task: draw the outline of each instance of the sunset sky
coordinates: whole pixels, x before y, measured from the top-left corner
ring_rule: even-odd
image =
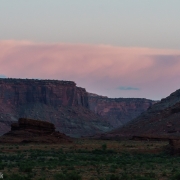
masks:
[[[29,1],[19,0],[2,0],[0,7],[0,77],[30,78],[45,79],[71,80],[76,82],[77,86],[83,87],[90,92],[111,97],[137,97],[148,98],[158,100],[167,96],[174,91],[180,88],[180,13],[179,9],[180,5],[180,0],[83,0],[33,0]]]

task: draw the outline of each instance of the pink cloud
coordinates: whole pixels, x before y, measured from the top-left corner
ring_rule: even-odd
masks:
[[[25,41],[15,41],[0,41],[0,73],[9,77],[34,78],[68,80],[73,80],[80,86],[84,87],[89,91],[104,95],[107,95],[111,97],[136,97],[161,98],[166,96],[173,91],[180,87],[180,81],[178,77],[180,76],[180,51],[176,50],[171,50],[140,48],[129,48],[101,45],[69,44],[51,44],[37,43]],[[118,87],[131,87],[132,91],[122,91],[118,90]],[[133,91],[133,88],[141,89],[138,91]]]

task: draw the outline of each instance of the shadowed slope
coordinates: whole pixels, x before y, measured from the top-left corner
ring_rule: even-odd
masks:
[[[176,136],[180,136],[180,90],[176,91],[166,98],[161,100],[159,103],[155,104],[149,108],[146,112],[142,113],[141,115],[124,126],[104,135],[104,137],[112,137],[110,138],[116,137],[143,136],[152,136],[157,137],[164,136],[169,137]]]

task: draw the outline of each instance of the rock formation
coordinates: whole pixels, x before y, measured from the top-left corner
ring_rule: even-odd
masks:
[[[69,136],[77,137],[84,136],[90,136],[99,133],[103,133],[111,130],[115,127],[120,126],[130,121],[144,111],[155,102],[144,99],[129,99],[123,98],[113,99],[87,93],[84,88],[77,87],[75,83],[71,81],[45,80],[25,79],[0,79],[0,135],[1,135],[9,131],[12,123],[17,122],[20,117],[23,117],[33,119],[41,119],[53,123],[58,131],[62,132]]]
[[[0,128],[0,135],[4,134],[10,130],[10,125],[15,122],[21,117],[24,117],[32,119],[42,119],[54,123],[57,130],[66,134],[74,137],[87,136],[93,135],[95,133],[99,133],[108,131],[112,129],[112,127],[107,120],[98,115],[97,115],[88,109],[88,96],[86,90],[83,88],[77,87],[75,83],[70,81],[46,80],[20,79],[0,79],[0,124],[5,128]]]
[[[48,122],[37,120],[22,118],[20,118],[17,123],[13,123],[11,126],[11,131],[5,134],[1,137],[0,138],[0,143],[57,143],[68,142],[72,142],[72,140],[71,138],[66,136],[66,135],[55,131],[55,127],[54,124]]]
[[[17,123],[15,123],[11,124],[11,130],[14,131],[18,131],[22,130],[26,131],[33,132],[38,135],[45,134],[50,134],[54,132],[55,132],[55,128],[54,124],[48,122],[37,120],[28,119],[24,118],[20,118]]]
[[[177,90],[177,91],[171,94],[171,95],[150,107],[147,111],[143,113],[138,117],[132,121],[125,125],[125,126],[112,131],[113,132],[105,134],[104,136],[113,138],[114,137],[132,136],[145,137],[154,137],[152,138],[159,137],[168,139],[169,138],[173,139],[176,138],[180,138],[180,120],[179,122],[180,116],[180,90]]]
[[[45,104],[50,105],[54,107],[62,105],[66,106],[79,105],[86,107],[88,106],[88,102],[86,90],[82,88],[78,88],[74,82],[70,81],[47,80],[22,79],[0,79],[0,101],[5,104],[18,106],[23,105],[29,103],[36,103],[36,102]]]
[[[156,102],[151,100],[139,98],[109,98],[105,96],[99,96],[95,94],[89,93],[89,109],[96,113],[97,114],[108,119],[111,125],[115,128],[119,127],[125,124],[135,118],[139,116],[142,112],[146,111],[149,107],[156,103]]]

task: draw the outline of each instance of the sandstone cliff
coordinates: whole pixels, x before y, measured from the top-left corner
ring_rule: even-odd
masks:
[[[149,107],[156,103],[156,102],[151,100],[138,98],[109,98],[105,96],[99,96],[95,94],[90,93],[88,94],[89,98],[89,109],[96,113],[97,114],[108,119],[111,125],[115,128],[116,128],[119,126],[121,126],[127,123],[133,119],[139,116],[142,112],[146,111]]]
[[[115,99],[109,98],[88,93],[84,88],[77,87],[75,83],[71,81],[45,80],[23,79],[0,79],[0,136],[8,131],[9,131],[11,123],[17,122],[20,117],[23,117],[33,119],[42,119],[55,124],[56,129],[65,134],[73,137],[88,136],[109,131],[115,127],[120,126],[132,120],[154,103],[153,101],[144,99],[119,98]]]
[[[9,130],[12,123],[17,121],[20,117],[24,117],[34,119],[42,119],[46,121],[49,121],[55,124],[56,129],[71,136],[78,137],[84,135],[92,135],[95,133],[99,133],[107,131],[112,129],[112,128],[108,121],[97,115],[88,109],[88,96],[86,90],[82,88],[77,87],[75,83],[70,81],[44,80],[22,79],[0,79],[0,124],[1,126],[0,131],[0,135],[4,134]]]
[[[46,80],[23,79],[22,79],[0,79],[0,103],[2,103],[10,105],[17,106],[29,103],[36,103],[36,102],[45,104],[50,105],[54,107],[62,105],[67,106],[77,105],[81,105],[85,107],[87,107],[88,103],[88,101],[85,89],[76,87],[75,83],[71,81]]]

